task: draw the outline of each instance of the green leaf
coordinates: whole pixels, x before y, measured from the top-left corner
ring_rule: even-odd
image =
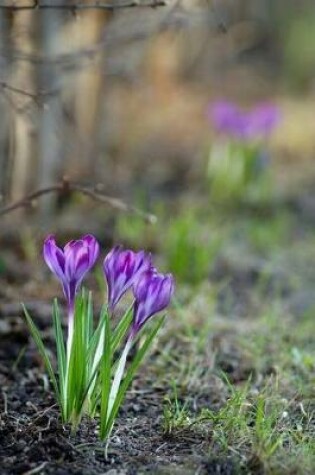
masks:
[[[104,304],[101,310],[99,321],[97,327],[94,332],[90,340],[89,345],[87,356],[88,359],[93,362],[95,354],[96,351],[100,340],[101,334],[104,329],[105,320],[107,313],[107,306],[105,305]]]
[[[64,339],[62,330],[60,313],[57,299],[55,299],[53,305],[53,309],[52,313],[53,319],[54,331],[56,344],[57,356],[58,369],[59,379],[60,395],[62,402],[63,410],[65,406],[65,387],[66,365],[66,355],[65,350]],[[63,417],[66,415],[63,413]],[[62,412],[64,413],[64,410]]]
[[[132,318],[133,304],[126,312],[120,321],[115,329],[112,333],[112,354],[113,354],[123,338],[126,334],[128,329],[129,329]]]
[[[108,325],[110,325],[110,317],[108,314],[107,306],[105,304],[102,308],[99,321],[98,326],[93,335],[91,341],[88,351],[88,358],[91,363],[89,373],[89,377],[88,388],[90,400],[94,401],[91,406],[95,408],[99,399],[101,383],[98,371],[100,367],[100,361],[95,360],[100,360],[104,349],[105,319],[108,319]],[[113,355],[119,345],[129,329],[132,318],[132,305],[120,320],[117,326],[111,333],[111,355]],[[93,408],[91,412],[93,413]]]
[[[39,332],[37,328],[27,310],[23,303],[22,305],[26,320],[29,328],[33,338],[43,360],[50,379],[53,385],[54,390],[58,403],[62,409],[62,401],[60,397],[60,394],[57,381],[54,372],[49,358],[42,340]]]
[[[124,398],[126,392],[133,378],[135,373],[140,365],[143,359],[151,345],[156,335],[163,323],[166,317],[162,317],[152,329],[151,331],[147,336],[145,340],[128,369],[125,377],[121,384],[121,385],[109,416],[105,427],[101,433],[101,438],[105,439],[109,437],[117,414],[120,407]]]
[[[108,413],[107,415],[108,409],[109,398],[111,386],[111,367],[112,363],[111,342],[111,332],[110,327],[109,316],[106,312],[105,325],[105,329],[104,348],[103,355],[101,361],[101,396],[100,417],[101,419],[100,436],[103,440],[106,436],[106,428]]]
[[[93,334],[93,309],[92,292],[89,292],[88,295],[87,307],[86,324],[86,348],[88,348]]]
[[[92,416],[100,399],[100,388],[101,384],[100,379],[100,365],[104,349],[105,321],[108,317],[107,305],[103,305],[97,327],[90,339],[87,352],[87,365],[88,369],[87,374],[87,384],[85,392],[85,399],[88,398],[89,410],[89,415]]]
[[[73,339],[70,358],[69,360],[67,400],[68,404],[67,414],[68,418],[72,420],[74,426],[76,426],[80,420],[84,401],[83,400],[83,396],[85,393],[86,371],[86,337],[85,333],[86,329],[86,321],[87,301],[86,294],[82,292],[82,295],[78,296],[76,300],[74,319]]]
[[[131,339],[128,339],[123,351],[117,364],[109,396],[109,401],[108,405],[107,418],[108,419],[116,399],[118,393],[125,369],[128,354],[133,343]]]

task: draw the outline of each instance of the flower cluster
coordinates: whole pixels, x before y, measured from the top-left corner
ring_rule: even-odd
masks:
[[[132,287],[135,298],[133,324],[132,333],[136,333],[150,317],[167,307],[169,303],[174,290],[174,281],[171,274],[165,275],[158,273],[152,262],[151,255],[143,251],[137,252],[130,250],[125,250],[120,246],[115,246],[105,258],[103,264],[103,269],[107,284],[108,292],[108,308],[112,312],[125,293]],[[86,235],[82,239],[70,242],[65,245],[63,250],[57,246],[53,236],[48,236],[44,243],[43,254],[46,264],[61,282],[68,307],[69,329],[73,332],[73,317],[75,297],[86,274],[91,270],[99,256],[99,244],[92,235]]]
[[[225,100],[212,103],[208,108],[207,114],[217,131],[237,139],[247,141],[254,140],[268,136],[274,130],[278,123],[280,118],[279,110],[274,104],[268,103],[262,103],[249,110],[242,109],[235,104]]]
[[[64,422],[72,422],[73,426],[77,426],[84,412],[91,416],[99,413],[101,420],[101,438],[108,439],[124,395],[133,376],[150,346],[162,322],[160,319],[145,339],[143,345],[137,348],[133,363],[127,368],[127,357],[130,349],[144,325],[152,316],[165,309],[169,304],[174,292],[174,280],[172,274],[160,274],[153,265],[151,255],[143,251],[135,252],[116,245],[103,260],[103,270],[107,286],[107,301],[102,310],[98,323],[94,330],[91,295],[81,290],[82,281],[95,264],[100,254],[100,247],[94,236],[87,235],[78,240],[71,241],[62,248],[57,245],[54,236],[48,236],[44,242],[43,255],[45,262],[61,283],[67,305],[68,321],[67,344],[65,348],[58,304],[54,303],[53,314],[58,364],[58,377],[56,377],[39,333],[31,317],[25,308],[26,318],[35,341],[41,353],[52,381],[61,410]],[[111,317],[119,302],[127,291],[131,291],[134,298],[132,307],[127,311],[113,330]],[[123,343],[120,359],[117,359],[117,351]]]
[[[209,179],[212,198],[220,201],[227,200],[231,203],[239,200],[252,202],[269,200],[272,189],[272,178],[269,165],[269,156],[264,143],[279,123],[280,117],[280,112],[277,106],[271,103],[260,103],[248,110],[243,109],[234,103],[226,100],[222,100],[210,104],[207,109],[207,115],[218,135],[211,143],[209,151],[207,175]]]

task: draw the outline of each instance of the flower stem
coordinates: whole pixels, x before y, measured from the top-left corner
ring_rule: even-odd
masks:
[[[98,342],[93,362],[91,374],[93,375],[94,374],[103,354],[104,343],[105,335],[105,328],[103,327],[100,334],[99,342]],[[96,374],[92,382],[88,391],[90,397],[93,393],[96,381]]]
[[[68,402],[69,398],[68,396],[69,378],[70,363],[72,344],[73,340],[74,326],[74,304],[70,303],[68,306],[68,334],[67,338],[66,357],[66,367],[64,383],[64,394],[65,414],[65,418],[68,420],[70,413],[68,406]]]

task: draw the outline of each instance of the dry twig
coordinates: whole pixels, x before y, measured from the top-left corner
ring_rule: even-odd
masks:
[[[92,3],[87,3],[79,2],[71,4],[65,3],[61,3],[57,4],[45,2],[38,0],[34,0],[33,3],[27,4],[18,4],[14,3],[10,4],[0,5],[0,9],[4,9],[12,11],[31,10],[47,9],[70,10],[70,11],[83,10],[96,9],[113,11],[114,10],[126,8],[145,7],[155,8],[166,5],[166,0],[148,0],[144,1],[138,0],[131,0],[119,3],[109,3],[97,1]]]
[[[13,86],[4,81],[0,81],[0,88],[16,93],[23,95],[30,98],[34,100],[38,100],[39,97],[43,97],[50,96],[54,95],[58,93],[58,91],[41,91],[35,92],[27,91],[23,89]]]
[[[87,196],[93,200],[108,205],[117,210],[130,213],[136,214],[141,217],[147,222],[151,224],[155,223],[157,219],[155,215],[147,213],[133,206],[129,205],[123,201],[117,198],[111,197],[100,192],[95,189],[88,188],[71,182],[66,179],[62,179],[64,180],[60,183],[36,190],[16,201],[7,205],[0,209],[0,217],[20,208],[28,207],[33,205],[34,201],[43,196],[48,194],[55,193],[60,196],[66,196],[71,193],[78,193]]]

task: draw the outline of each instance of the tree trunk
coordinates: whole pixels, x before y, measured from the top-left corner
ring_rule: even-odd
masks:
[[[42,55],[45,59],[39,72],[39,78],[40,90],[45,92],[52,93],[43,97],[43,106],[40,112],[39,139],[39,155],[38,178],[38,186],[43,187],[55,182],[61,176],[62,150],[63,136],[61,98],[61,76],[56,65],[52,60],[57,57],[59,50],[58,41],[60,29],[60,13],[56,10],[42,10],[40,17],[40,35],[42,47]],[[49,217],[53,209],[56,197],[52,195],[44,197],[40,202],[40,208],[42,216]]]
[[[81,160],[86,178],[91,180],[95,180],[98,172],[97,168],[97,159],[99,145],[98,136],[102,106],[101,100],[105,77],[103,69],[104,48],[100,48],[91,65],[88,65],[78,73],[76,84],[75,113],[77,132],[79,139],[77,155]],[[111,14],[107,12],[93,11],[88,11],[83,14],[80,20],[77,24],[77,47],[80,49],[95,45],[101,40],[102,33]]]
[[[1,119],[0,136],[0,200],[5,199],[8,192],[9,163],[8,148],[8,103],[4,94],[0,94],[0,115]],[[0,11],[0,44],[2,49],[8,54],[10,50],[9,39],[9,29],[7,16],[4,10]],[[8,78],[8,56],[3,55],[0,59],[0,81],[7,84]],[[3,92],[0,88],[0,92]]]
[[[32,104],[32,99],[26,95],[16,93],[12,91],[11,96],[10,118],[11,126],[10,149],[10,155],[13,162],[12,166],[11,185],[11,199],[16,199],[27,192],[30,177],[34,177],[34,156],[33,152],[34,144],[34,117],[31,116],[30,111]],[[34,26],[33,12],[26,10],[18,10],[14,13],[12,30],[11,34],[12,36],[13,48],[19,52],[28,54],[32,53],[32,29]],[[9,84],[24,91],[35,92],[34,76],[33,67],[31,62],[18,60],[14,65]]]

